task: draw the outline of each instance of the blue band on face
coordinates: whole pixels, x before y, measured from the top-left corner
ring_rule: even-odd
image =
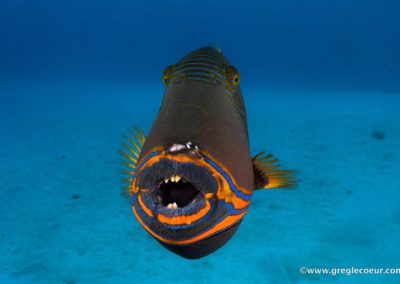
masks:
[[[223,175],[232,190],[236,195],[244,200],[248,201],[251,200],[251,195],[248,195],[241,192],[236,188],[229,176],[224,170],[220,168],[217,164],[207,157],[205,157],[206,161],[216,170],[222,175]]]

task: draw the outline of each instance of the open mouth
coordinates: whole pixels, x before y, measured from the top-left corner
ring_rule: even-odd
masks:
[[[155,192],[158,200],[164,207],[168,207],[170,209],[176,209],[181,207],[185,207],[199,199],[204,196],[193,184],[178,175],[174,175],[169,178],[164,179],[158,186]]]
[[[163,159],[158,162],[143,170],[139,178],[138,185],[140,189],[150,189],[152,205],[163,209],[172,210],[189,208],[193,205],[194,206],[201,201],[205,199],[205,194],[210,193],[216,193],[218,188],[217,182],[210,172],[206,168],[198,166],[193,163],[181,163],[174,160]]]

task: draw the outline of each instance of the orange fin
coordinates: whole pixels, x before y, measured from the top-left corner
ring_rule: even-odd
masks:
[[[255,156],[252,160],[254,173],[254,179],[255,189],[266,188],[264,189],[277,188],[291,188],[296,185],[296,181],[293,175],[293,171],[280,169],[280,166],[277,164],[278,160],[273,158],[272,154],[266,155],[262,152]]]
[[[126,140],[124,144],[123,143],[124,150],[120,150],[120,153],[123,157],[123,162],[124,168],[123,172],[124,176],[123,181],[123,195],[130,196],[131,194],[131,187],[133,180],[133,175],[135,171],[138,159],[144,143],[145,141],[145,136],[142,130],[138,127],[132,127],[126,135]]]

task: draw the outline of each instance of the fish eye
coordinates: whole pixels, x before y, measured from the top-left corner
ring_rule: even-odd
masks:
[[[237,69],[233,66],[227,66],[226,69],[227,76],[230,81],[231,81],[235,88],[236,87],[239,85],[240,81],[240,75]]]
[[[232,81],[236,87],[237,86],[238,86],[240,82],[240,75],[239,74],[235,74],[235,75]]]
[[[172,66],[168,66],[164,71],[162,79],[165,85],[168,85],[170,81],[170,79],[174,69],[174,66],[170,65]]]

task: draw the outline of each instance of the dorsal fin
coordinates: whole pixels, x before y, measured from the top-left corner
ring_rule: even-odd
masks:
[[[221,49],[220,45],[217,44],[213,46],[214,49],[220,53],[222,53],[222,49]]]
[[[253,164],[255,189],[259,189],[263,188],[267,189],[274,188],[291,188],[296,185],[296,181],[293,175],[293,171],[280,169],[280,166],[277,164],[278,160],[273,158],[272,154],[266,155],[262,152],[255,156],[252,160]]]
[[[129,196],[131,195],[131,187],[133,180],[133,175],[134,175],[138,159],[144,143],[145,141],[145,136],[142,130],[138,127],[132,127],[126,135],[126,140],[123,144],[124,150],[119,150],[124,159],[123,160],[124,169],[123,174],[124,174],[123,183],[123,194]]]

